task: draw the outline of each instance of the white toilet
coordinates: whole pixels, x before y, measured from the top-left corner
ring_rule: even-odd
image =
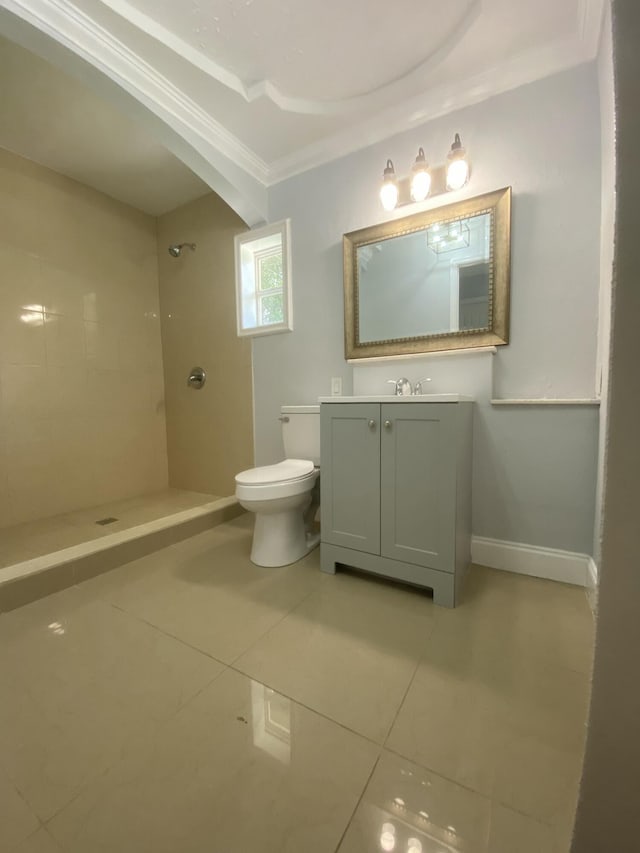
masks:
[[[319,543],[320,535],[307,532],[305,524],[305,514],[311,503],[312,491],[319,475],[320,451],[320,419],[319,406],[282,406],[280,416],[286,459],[280,463],[246,470],[236,475],[236,498],[245,509],[256,514],[251,556],[251,562],[264,567],[275,567],[290,564],[302,558]]]

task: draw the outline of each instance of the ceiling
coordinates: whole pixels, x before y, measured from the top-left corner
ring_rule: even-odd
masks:
[[[96,189],[152,215],[160,215],[208,192],[208,186],[136,122],[95,94],[92,89],[16,44],[0,37],[0,147],[18,154]]]
[[[208,184],[224,193],[233,184],[259,208],[264,202],[263,189],[294,174],[451,111],[594,58],[597,51],[604,0],[446,0],[396,0],[392,5],[385,0],[260,0],[84,0],[76,6],[68,0],[1,0],[0,6],[94,66],[160,120],[198,156],[178,152]],[[219,187],[205,164],[210,164],[223,181]]]

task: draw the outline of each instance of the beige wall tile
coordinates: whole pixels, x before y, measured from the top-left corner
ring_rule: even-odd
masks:
[[[109,323],[100,323],[84,321],[84,330],[87,362],[90,367],[106,370],[119,370],[118,345],[118,329]]]
[[[83,322],[78,318],[52,314],[45,314],[46,361],[49,366],[66,367],[77,366],[86,362],[86,348]]]
[[[56,267],[50,264],[42,263],[39,270],[39,278],[43,292],[43,302],[46,312],[50,314],[59,314],[80,319],[84,317],[85,300],[92,290],[90,280],[64,269]]]
[[[46,368],[42,366],[9,364],[0,367],[1,405],[5,422],[13,421],[30,420],[47,417],[49,409],[49,400]]]
[[[4,271],[0,299],[0,438],[10,451],[0,455],[0,527],[161,489],[168,484],[162,377],[155,219],[42,167],[0,149],[0,267]]]
[[[86,413],[88,404],[88,370],[84,363],[77,366],[73,365],[64,367],[51,366],[47,368],[47,379],[49,398],[48,410],[51,417],[56,417],[80,415]]]
[[[41,311],[27,310],[20,308],[4,311],[0,316],[0,364],[33,365],[44,365],[46,361],[45,336],[45,317]]]
[[[0,167],[0,233],[4,242],[16,248],[28,251],[33,250],[37,218],[38,196],[38,181],[29,173],[15,167],[15,161],[22,158],[7,157],[8,152],[4,152],[3,161]]]
[[[0,289],[0,313],[3,315],[8,312],[14,313],[18,310],[41,310],[44,303],[44,292],[40,274],[40,265],[37,257],[12,245],[0,241],[0,268],[2,272],[2,285]]]
[[[223,495],[234,493],[234,474],[253,465],[253,437],[251,343],[235,335],[235,306],[233,237],[247,228],[221,199],[212,193],[158,218],[158,257],[170,484],[175,487]],[[197,364],[208,373],[207,385],[198,392],[186,386],[188,371]],[[186,252],[177,260],[168,255],[167,248],[172,242],[196,242],[196,252]]]
[[[160,322],[158,314],[153,316],[154,312],[149,312],[149,316],[128,318],[119,329],[118,340],[118,355],[120,368],[124,370],[140,369],[147,370],[157,365],[157,352],[161,349]]]
[[[5,429],[4,424],[0,419],[0,528],[10,525],[13,520],[9,496],[7,470],[7,457],[5,441]]]

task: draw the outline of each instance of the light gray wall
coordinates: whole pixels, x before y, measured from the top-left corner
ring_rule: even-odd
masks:
[[[432,379],[425,387],[425,393],[456,391],[474,397],[473,516],[473,535],[590,554],[593,537],[594,487],[598,421],[598,410],[594,407],[519,406],[497,407],[491,405],[493,374],[499,354],[457,354],[374,364],[354,368],[354,393],[361,395],[385,393],[385,380],[390,376],[407,376],[413,383],[424,376]]]
[[[640,765],[640,681],[638,677],[640,641],[640,577],[638,554],[640,455],[638,447],[640,336],[637,331],[640,314],[639,272],[640,268],[640,210],[640,171],[637,166],[640,113],[638,106],[638,81],[640,77],[640,4],[635,0],[615,0],[613,4],[613,33],[616,129],[616,170],[617,180],[610,390],[607,429],[608,458],[604,490],[604,514],[599,602],[591,705],[583,776],[572,853],[596,853],[637,850],[640,836],[640,810],[638,806],[638,769]]]
[[[503,94],[271,187],[269,198],[270,219],[292,218],[294,332],[254,340],[253,352],[257,464],[266,464],[283,455],[277,413],[283,403],[311,403],[330,390],[330,377],[343,376],[345,393],[362,384],[343,357],[342,234],[381,221],[510,185],[513,191],[511,344],[498,353],[491,364],[493,391],[485,382],[468,390],[479,402],[476,424],[476,455],[474,485],[474,534],[583,552],[591,552],[594,509],[597,415],[593,409],[492,410],[485,405],[490,395],[514,397],[590,397],[594,395],[597,324],[600,212],[600,128],[596,66],[592,63]],[[465,190],[385,215],[377,195],[383,162],[391,155],[399,173],[408,172],[419,144],[424,146],[432,163],[443,162],[455,132],[459,131],[472,159],[472,180]],[[384,364],[377,392],[389,391],[381,379],[411,372],[410,379],[432,374],[432,359]],[[450,357],[442,390],[460,390],[467,385],[464,363],[471,357]],[[372,368],[357,367],[356,374]]]

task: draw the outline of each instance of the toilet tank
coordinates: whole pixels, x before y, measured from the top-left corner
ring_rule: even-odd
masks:
[[[320,405],[311,406],[282,406],[281,411],[282,420],[281,420],[285,454],[285,458],[310,460],[318,467],[320,463]]]

